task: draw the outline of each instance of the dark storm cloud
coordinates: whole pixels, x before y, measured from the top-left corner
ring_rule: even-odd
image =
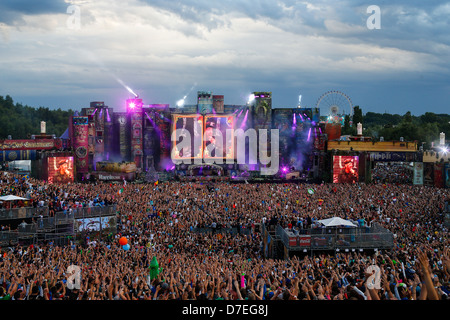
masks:
[[[22,17],[25,15],[34,15],[54,13],[65,13],[69,4],[68,4],[63,0],[0,0],[0,24],[3,23],[7,25],[13,25],[19,23],[23,21]]]
[[[323,0],[246,0],[224,1],[188,0],[177,1],[163,0],[100,0],[80,1],[82,29],[76,31],[65,28],[65,15],[69,4],[62,0],[0,0],[0,40],[9,38],[15,41],[0,41],[0,91],[0,95],[10,94],[25,103],[77,108],[95,100],[105,101],[113,107],[123,106],[123,100],[128,93],[110,74],[115,74],[149,103],[174,103],[186,94],[194,83],[199,83],[188,97],[188,104],[194,103],[196,90],[211,90],[226,97],[226,104],[244,104],[252,91],[273,91],[274,107],[295,106],[301,93],[304,106],[314,106],[319,96],[329,90],[339,90],[349,95],[354,103],[363,107],[364,111],[383,111],[423,113],[423,106],[442,112],[448,109],[450,74],[448,59],[450,55],[450,2],[437,1]],[[366,25],[368,5],[378,5],[381,10],[381,30],[369,30]],[[39,14],[53,14],[45,17],[46,27],[41,27],[42,19]],[[93,55],[82,54],[81,49]]]
[[[414,40],[431,38],[439,42],[450,44],[449,27],[450,2],[436,1],[402,0],[393,2],[389,1],[376,1],[354,0],[332,1],[325,0],[307,1],[283,0],[285,1],[262,0],[248,1],[244,0],[224,1],[190,0],[177,1],[155,0],[139,0],[153,7],[170,12],[185,20],[202,25],[210,30],[220,27],[228,23],[226,16],[232,14],[236,16],[243,16],[264,21],[285,31],[301,35],[309,34],[341,37],[348,41],[370,42],[379,41],[381,45],[390,45],[396,47],[400,45],[408,45],[404,40],[413,40],[410,44],[414,47]],[[367,12],[368,5],[377,5],[381,10],[381,16],[382,26],[380,32],[367,32],[366,21],[371,14]],[[342,35],[342,30],[335,30],[332,25],[326,25],[326,21],[337,21],[350,27]],[[398,44],[397,40],[403,40]]]

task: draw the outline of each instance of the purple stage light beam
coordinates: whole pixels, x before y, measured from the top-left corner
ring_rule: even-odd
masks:
[[[241,124],[240,128],[244,128],[246,125],[248,114],[248,110],[249,112],[248,108],[245,114],[244,118]]]
[[[307,141],[309,142],[310,141],[311,133],[311,128],[309,128],[308,136]]]
[[[155,128],[156,131],[159,136],[161,135],[161,133],[158,127],[155,123],[147,113],[146,111],[145,114],[154,128]]]

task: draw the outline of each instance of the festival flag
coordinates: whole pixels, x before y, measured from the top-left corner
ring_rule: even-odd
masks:
[[[118,192],[119,195],[123,193],[124,189],[125,188],[121,188]]]
[[[152,280],[156,278],[159,274],[160,270],[158,262],[156,258],[157,257],[153,257],[150,263],[149,270],[150,268],[150,279]]]
[[[157,186],[159,182],[158,179],[154,184],[154,186]]]
[[[312,195],[314,194],[314,190],[310,188],[309,190],[308,188],[308,192],[311,196]]]

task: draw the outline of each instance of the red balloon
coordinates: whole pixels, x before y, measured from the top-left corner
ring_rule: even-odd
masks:
[[[126,245],[128,242],[127,238],[123,237],[122,236],[119,240],[119,244],[122,246]]]

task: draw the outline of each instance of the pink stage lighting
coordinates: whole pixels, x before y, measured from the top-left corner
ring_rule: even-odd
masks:
[[[138,112],[142,111],[142,105],[143,107],[142,99],[128,99],[126,102],[128,112]]]

